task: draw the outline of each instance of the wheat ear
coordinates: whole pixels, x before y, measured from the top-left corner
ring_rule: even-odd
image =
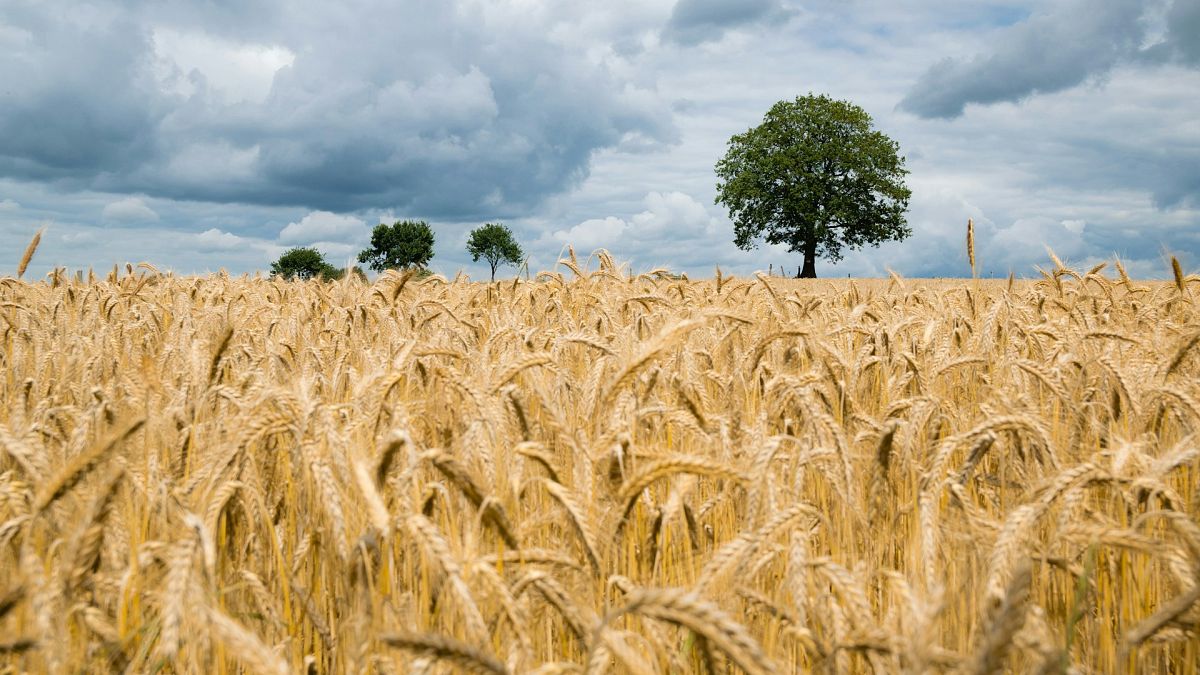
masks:
[[[589,639],[593,637],[589,632],[589,628],[595,625],[595,617],[585,615],[578,605],[571,600],[568,592],[558,581],[544,572],[534,571],[528,573],[514,584],[512,594],[518,598],[526,587],[533,588],[552,606],[557,610],[573,633],[585,647],[589,643]]]
[[[1122,651],[1125,652],[1140,645],[1177,617],[1186,612],[1200,600],[1200,584],[1181,594],[1163,604],[1154,614],[1138,623],[1133,628],[1126,632],[1122,642]]]
[[[501,372],[491,387],[491,393],[495,394],[506,384],[524,370],[534,367],[547,365],[553,363],[553,358],[547,354],[534,354],[518,361]]]
[[[972,275],[975,276],[976,272],[975,241],[973,220],[969,218],[967,223],[966,246],[969,263],[972,271]]]
[[[493,527],[510,548],[519,548],[519,544],[513,532],[513,528],[502,505],[496,500],[485,494],[483,490],[462,464],[457,461],[454,457],[443,451],[432,453],[429,458],[432,464],[463,493],[475,508],[480,510],[484,521]]]
[[[689,319],[680,322],[660,332],[632,361],[627,364],[608,388],[604,396],[598,403],[602,409],[608,408],[610,403],[614,400],[625,384],[629,382],[658,354],[662,351],[678,344],[693,330],[702,325],[703,319]]]
[[[368,513],[374,526],[379,532],[381,536],[386,537],[390,534],[391,526],[391,518],[383,498],[372,479],[364,461],[360,460],[353,460],[353,473],[366,503]]]
[[[263,640],[226,614],[209,606],[206,610],[206,617],[211,629],[218,639],[226,644],[231,652],[254,672],[265,674],[285,675],[290,672],[288,664],[265,644]]]
[[[1181,266],[1176,256],[1171,256],[1171,265],[1175,284],[1180,294],[1183,294],[1186,290],[1184,274],[1183,274]]]
[[[541,483],[548,493],[556,499],[567,513],[573,526],[583,545],[589,561],[594,571],[599,575],[601,568],[600,557],[596,545],[597,538],[586,518],[581,504],[566,487],[552,480],[543,478]]]
[[[99,567],[101,550],[104,538],[104,531],[113,499],[124,475],[123,469],[116,471],[99,493],[83,528],[75,550],[68,578],[68,588],[77,588],[81,586],[85,578]]]
[[[1019,565],[1008,586],[1002,602],[992,615],[966,671],[975,675],[989,675],[1002,672],[1015,635],[1024,624],[1026,609],[1029,600],[1031,577],[1031,566],[1028,560]]]
[[[17,278],[20,279],[26,270],[40,242],[44,230],[39,230],[33,237],[24,252],[19,262],[17,269]]]
[[[1200,330],[1188,338],[1183,343],[1177,350],[1166,368],[1165,373],[1168,376],[1176,370],[1183,362],[1190,350],[1198,344],[1200,344]]]
[[[602,622],[597,632],[620,617],[629,614],[636,614],[676,624],[688,629],[701,636],[729,656],[736,665],[751,675],[764,675],[777,672],[776,668],[744,626],[734,621],[720,609],[690,592],[682,589],[646,589],[634,591],[627,596],[627,604],[609,613]],[[593,644],[599,639],[598,634],[593,640]]]
[[[146,418],[140,418],[116,432],[108,436],[106,440],[79,454],[52,478],[38,494],[34,504],[34,512],[41,512],[67,493],[95,468],[100,465],[120,442],[137,432],[144,424]]]
[[[386,444],[375,466],[374,479],[377,490],[383,490],[388,474],[399,452],[406,447],[412,445],[412,440],[409,434],[404,431],[396,430],[388,436]]]
[[[263,616],[275,625],[282,625],[276,608],[275,599],[257,574],[247,569],[242,569],[239,574],[250,590],[251,596]]]
[[[20,638],[12,641],[0,642],[0,655],[9,654],[21,654],[34,648],[38,645],[35,640],[28,638]]]
[[[182,625],[191,590],[193,560],[196,548],[196,537],[189,531],[186,538],[173,547],[170,556],[163,597],[163,606],[157,653],[159,657],[167,661],[173,660],[178,652]]]
[[[380,636],[381,642],[390,646],[403,649],[449,662],[466,672],[482,675],[505,675],[509,672],[505,665],[493,656],[473,646],[450,637],[427,633],[397,632]]]
[[[561,483],[560,477],[553,463],[553,457],[547,452],[542,444],[535,442],[526,441],[518,444],[513,451],[518,454],[533,460],[544,468],[549,475],[550,480],[556,483]]]
[[[876,461],[872,465],[871,476],[869,484],[869,521],[873,523],[879,523],[885,511],[885,505],[890,492],[889,473],[893,449],[894,437],[899,425],[897,421],[893,420],[888,422],[881,432],[877,443],[875,457]]]
[[[219,340],[211,358],[207,377],[207,381],[211,383],[215,380],[222,357],[227,350],[231,342],[234,330],[232,326],[227,326],[223,332]]]
[[[802,502],[782,511],[757,530],[743,533],[736,538],[726,543],[711,556],[697,577],[694,587],[698,592],[705,592],[713,582],[726,573],[741,567],[749,556],[753,555],[763,542],[792,526],[796,520],[805,515],[816,517],[819,513],[816,508],[806,502]]]
[[[6,615],[24,598],[26,591],[23,586],[17,586],[7,591],[2,595],[0,595],[0,620]]]
[[[405,521],[407,528],[421,546],[428,558],[432,558],[443,575],[447,578],[451,589],[458,597],[464,621],[473,639],[487,640],[488,630],[477,605],[461,575],[461,566],[453,556],[448,543],[431,521],[419,514],[411,514]]]
[[[743,483],[748,481],[745,475],[724,463],[700,457],[685,457],[666,458],[649,462],[642,469],[623,484],[619,491],[618,500],[624,504],[621,517],[622,524],[632,509],[642,491],[661,478],[677,473],[687,473],[725,478],[731,478]]]

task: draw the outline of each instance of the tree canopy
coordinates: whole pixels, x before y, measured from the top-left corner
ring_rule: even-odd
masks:
[[[496,269],[502,262],[517,265],[521,262],[523,254],[522,250],[508,227],[499,223],[487,223],[477,228],[470,233],[467,249],[472,256],[473,261],[478,261],[482,258],[488,262],[491,268],[491,278],[494,282]]]
[[[373,229],[369,247],[361,252],[357,258],[360,263],[368,264],[374,271],[381,272],[388,269],[415,267],[424,268],[433,257],[434,233],[426,221],[402,220],[390,225],[381,223]]]
[[[285,252],[275,261],[271,265],[271,274],[289,280],[295,278],[305,280],[314,278],[333,279],[340,278],[343,272],[327,262],[324,257],[317,249],[309,247],[296,247]]]
[[[872,119],[861,107],[821,95],[810,95],[776,103],[765,116],[762,124],[730,139],[726,155],[716,165],[718,180],[716,202],[726,205],[735,226],[735,244],[744,249],[753,248],[760,236],[771,244],[786,244],[789,251],[803,254],[805,263],[798,277],[815,278],[815,261],[818,256],[840,261],[843,248],[855,249],[889,240],[900,240],[912,234],[904,216],[911,193],[903,182],[907,172],[897,143],[872,127]]]

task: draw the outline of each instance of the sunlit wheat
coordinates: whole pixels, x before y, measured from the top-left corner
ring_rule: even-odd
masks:
[[[1099,265],[1081,275],[1057,259],[1038,281],[792,281],[764,276],[693,281],[658,270],[635,276],[604,252],[587,261],[571,252],[562,265],[533,279],[488,284],[388,272],[371,285],[350,274],[338,282],[171,276],[145,265],[96,276],[55,271],[40,282],[0,279],[0,666],[3,672],[657,673],[688,672],[1198,672],[1200,663],[1200,314],[1177,260],[1171,282],[1133,282],[1118,261],[1114,280]],[[969,258],[975,270],[973,224],[968,225]]]

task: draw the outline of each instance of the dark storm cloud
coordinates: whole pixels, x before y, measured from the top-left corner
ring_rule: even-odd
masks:
[[[1038,14],[999,33],[997,45],[989,51],[968,59],[946,58],[931,66],[920,78],[901,102],[901,108],[924,118],[953,118],[961,115],[966,105],[1017,101],[1032,95],[1057,92],[1079,84],[1090,78],[1105,76],[1116,64],[1136,57],[1147,31],[1147,0],[1074,0],[1049,13]],[[1197,32],[1183,38],[1189,21],[1194,24],[1197,0],[1176,0],[1168,15],[1168,41],[1163,48],[1183,54],[1195,46]]]
[[[663,32],[663,36],[666,41],[688,46],[718,39],[730,28],[774,18],[787,16],[777,0],[742,0],[736,3],[725,0],[678,0],[674,7],[670,18]]]
[[[164,3],[94,4],[72,15],[71,3],[17,2],[0,10],[0,114],[0,177],[54,182],[66,189],[90,189],[189,200],[301,206],[339,211],[388,206],[438,218],[517,213],[578,184],[587,174],[592,153],[636,136],[654,144],[676,140],[669,107],[650,92],[621,82],[580,53],[551,42],[533,26],[508,25],[502,33],[486,25],[486,17],[447,3],[362,2],[311,5],[303,11],[262,1],[251,3]],[[288,49],[295,58],[277,72],[261,100],[232,100],[200,70],[185,70],[155,49],[163,28],[185,36],[217,34],[229,45],[243,43]]]
[[[85,25],[77,21],[61,20],[34,3],[8,3],[0,13],[0,55],[0,171],[3,175],[45,179],[92,176],[102,172],[116,171],[148,161],[156,152],[152,131],[164,113],[146,69],[151,48],[148,34],[138,24],[122,17],[108,17]]]
[[[1134,173],[1138,168],[1142,169],[1137,180],[1130,179],[1129,185],[1140,185],[1152,195],[1155,205],[1161,209],[1183,207],[1200,208],[1200,147],[1166,149],[1126,148],[1124,153],[1115,151],[1104,157],[1104,161],[1128,161],[1129,172]]]
[[[1200,65],[1200,0],[1175,0],[1167,14],[1167,32],[1162,45],[1152,49],[1156,54],[1191,65]]]

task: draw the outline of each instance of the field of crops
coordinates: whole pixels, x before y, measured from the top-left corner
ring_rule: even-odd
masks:
[[[0,278],[0,672],[391,673],[944,672],[1198,672],[1200,657],[1200,278],[1133,282],[1122,271],[1050,269],[1039,281],[685,279],[661,272],[632,276],[603,253],[590,261],[569,259],[536,279],[489,284],[389,272],[377,281],[289,282],[225,276],[173,277],[146,265],[96,277],[58,273],[37,282]]]

